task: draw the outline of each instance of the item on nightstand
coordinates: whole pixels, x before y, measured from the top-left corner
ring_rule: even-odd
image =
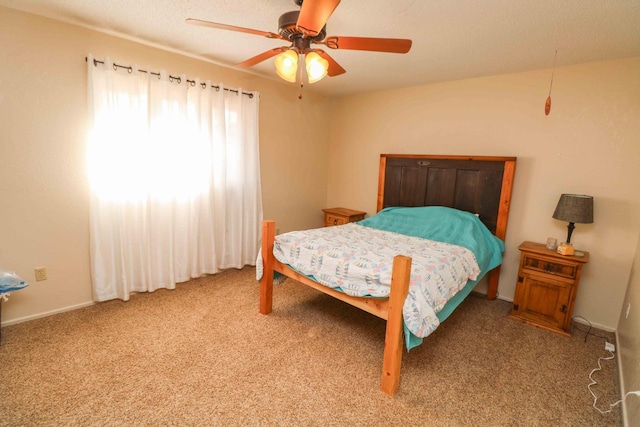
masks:
[[[547,240],[546,245],[547,249],[554,250],[557,248],[557,239],[555,238],[549,237]]]
[[[558,253],[562,255],[574,255],[574,248],[572,244],[563,242],[557,247],[557,253]]]

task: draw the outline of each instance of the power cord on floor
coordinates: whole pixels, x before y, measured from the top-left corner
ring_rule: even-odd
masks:
[[[588,388],[594,400],[593,406],[599,413],[603,414],[611,412],[613,408],[621,403],[625,400],[627,396],[633,394],[640,397],[640,391],[630,391],[624,394],[623,398],[609,405],[610,406],[608,410],[601,410],[596,406],[597,402],[597,397],[590,387],[598,383],[592,378],[593,373],[602,369],[601,362],[603,360],[610,360],[614,358],[613,352],[609,351],[610,355],[609,357],[600,357],[598,360],[598,368],[593,369],[589,375],[591,382],[588,386]]]
[[[600,409],[596,406],[597,401],[597,397],[591,388],[592,386],[598,383],[591,377],[594,373],[602,369],[601,360],[610,360],[614,359],[614,355],[612,351],[608,351],[610,355],[609,357],[600,357],[598,360],[598,368],[593,369],[589,375],[591,382],[588,386],[588,388],[594,400],[593,407],[597,410],[602,414],[606,413],[611,412],[612,408],[621,402],[621,400],[611,405],[609,409],[604,411]]]
[[[592,375],[596,372],[602,369],[601,361],[606,360],[611,360],[615,358],[613,351],[607,349],[610,355],[607,357],[600,357],[597,362],[599,367],[592,370],[589,375],[591,382],[588,386],[589,391],[594,399],[593,408],[602,414],[611,412],[613,408],[623,402],[627,396],[634,394],[633,395],[640,397],[640,391],[630,391],[624,394],[623,398],[609,405],[609,409],[605,410],[602,410],[597,407],[597,397],[591,388],[592,386],[598,383],[593,379]],[[578,330],[585,333],[585,343],[589,335],[604,339],[606,340],[606,347],[611,346],[611,348],[616,348],[608,342],[608,337],[591,333],[592,325],[587,319],[581,316],[574,316],[572,320],[578,317],[582,319],[588,323],[589,328],[586,332],[575,325],[573,321],[573,327]]]
[[[608,341],[609,339],[608,337],[596,334],[591,332],[592,328],[593,328],[591,322],[587,319],[581,316],[573,316],[572,319],[572,324],[573,328],[583,333],[585,333],[584,340],[585,344],[587,341],[587,337],[590,335],[599,338],[604,339]],[[579,328],[574,320],[574,319],[579,318],[585,321],[588,325],[588,330],[584,331],[586,330]]]

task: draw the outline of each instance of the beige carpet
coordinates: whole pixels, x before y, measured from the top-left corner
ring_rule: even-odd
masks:
[[[508,320],[509,303],[471,296],[421,347],[404,354],[400,390],[393,399],[379,392],[385,322],[290,280],[274,289],[274,312],[267,316],[258,314],[259,287],[254,279],[254,269],[249,267],[180,284],[176,290],[134,295],[130,302],[112,301],[66,313],[3,328],[0,350],[0,425],[13,426],[201,426],[377,426],[618,426],[622,422],[619,408],[604,416],[596,411],[587,388],[589,373],[605,355],[603,339],[575,331],[571,339]],[[601,409],[620,398],[616,360],[603,362],[604,370],[593,375],[599,383],[595,388]]]

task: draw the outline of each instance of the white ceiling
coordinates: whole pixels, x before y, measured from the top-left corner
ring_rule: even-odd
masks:
[[[314,83],[315,90],[334,96],[552,67],[557,48],[557,66],[640,56],[640,0],[343,0],[327,22],[327,35],[397,38],[408,38],[414,41],[409,54],[398,54],[325,49],[348,73]],[[214,29],[184,24],[185,18],[194,18],[277,33],[278,19],[282,13],[299,8],[291,0],[0,0],[1,5],[77,24],[113,34],[197,56],[213,62],[231,66],[267,50],[286,44],[281,41],[248,34]],[[271,58],[249,71],[276,79]]]

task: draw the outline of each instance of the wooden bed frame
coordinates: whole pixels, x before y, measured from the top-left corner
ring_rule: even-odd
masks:
[[[447,206],[475,213],[498,238],[505,239],[516,161],[514,157],[414,155],[381,154],[380,159],[377,211],[390,206]],[[273,289],[273,273],[277,272],[370,313],[387,321],[381,383],[381,391],[390,396],[395,395],[399,386],[403,344],[403,326],[402,309],[408,292],[412,258],[402,255],[394,257],[390,295],[388,299],[353,297],[320,284],[300,274],[274,258],[273,250],[276,226],[274,221],[264,220],[262,226],[262,253],[264,269],[260,287],[260,312],[267,315],[272,311]],[[488,299],[496,299],[500,269],[496,268],[489,272]]]

